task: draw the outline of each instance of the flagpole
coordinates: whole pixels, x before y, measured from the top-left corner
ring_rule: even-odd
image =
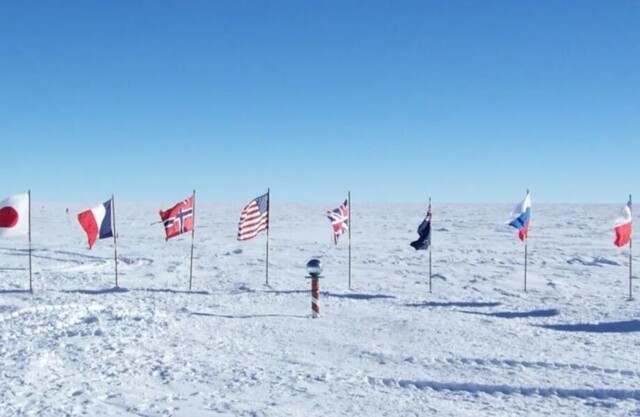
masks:
[[[118,279],[118,275],[117,240],[117,231],[116,226],[115,207],[115,203],[114,196],[112,193],[111,205],[112,213],[113,227],[114,249],[114,253],[115,275],[115,288],[119,288]]]
[[[525,247],[524,248],[524,291],[527,292],[527,274],[528,254],[528,234],[529,236],[528,229],[524,240]],[[527,195],[529,195],[529,189],[527,189]],[[529,221],[531,220],[530,218]]]
[[[268,188],[267,195],[267,228],[266,251],[266,280],[265,285],[268,286],[269,284],[269,243],[270,221],[271,216],[270,207],[270,188]]]
[[[192,228],[192,240],[191,244],[190,265],[189,290],[190,292],[192,288],[193,265],[194,242],[195,225],[196,203],[196,191],[194,188],[193,193],[193,204],[192,209],[193,207]]]
[[[631,237],[629,241],[629,298],[631,301],[632,297],[632,259],[633,261],[632,254],[632,239],[633,235],[631,235]],[[630,193],[629,197],[629,201],[631,216],[633,215],[632,208],[632,196]]]
[[[429,293],[432,293],[432,250],[431,239],[431,235],[430,233],[429,240],[429,289]],[[429,197],[429,211],[431,208],[431,197]],[[431,230],[433,230],[432,224],[431,226]]]
[[[28,189],[28,198],[29,202],[28,209],[28,215],[29,225],[28,232],[29,254],[29,284],[30,292],[33,293],[32,270],[32,250],[31,227],[31,193]]]
[[[349,221],[348,230],[349,234],[348,257],[348,287],[351,291],[352,266],[351,268],[352,248],[352,236],[351,232],[352,228],[352,215],[351,194],[349,189],[348,194],[348,199]]]

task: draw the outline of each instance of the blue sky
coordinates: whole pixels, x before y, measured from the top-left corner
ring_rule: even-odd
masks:
[[[445,202],[517,202],[529,187],[535,202],[625,202],[629,192],[640,192],[640,11],[639,1],[341,1],[165,1],[53,2],[5,1],[0,14],[0,144],[4,157],[0,169],[3,179],[2,196],[32,188],[36,200],[55,202],[100,201],[114,192],[120,201],[167,202],[183,198],[195,187],[202,202],[245,202],[271,187],[275,198],[289,202],[340,202],[348,189],[362,202],[422,202],[429,196]]]

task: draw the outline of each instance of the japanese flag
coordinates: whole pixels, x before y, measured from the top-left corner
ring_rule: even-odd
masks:
[[[16,236],[28,234],[29,228],[29,194],[25,193],[9,197],[0,202],[0,237],[11,236]]]

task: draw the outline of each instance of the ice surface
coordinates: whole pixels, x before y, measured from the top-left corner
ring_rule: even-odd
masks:
[[[100,240],[90,252],[73,214],[86,208],[57,206],[35,207],[33,215],[34,296],[22,291],[28,287],[26,239],[14,238],[0,241],[0,352],[1,356],[0,415],[179,416],[490,416],[538,415],[573,416],[640,415],[640,301],[627,299],[628,251],[613,247],[612,221],[618,206],[535,205],[529,244],[529,292],[522,292],[523,249],[515,230],[505,225],[511,205],[433,205],[433,294],[428,294],[427,253],[414,251],[409,245],[426,207],[414,205],[353,206],[353,291],[347,288],[347,237],[335,248],[324,211],[333,207],[272,204],[270,287],[264,287],[265,235],[244,243],[235,241],[240,206],[200,206],[197,221],[193,292],[188,292],[190,236],[165,242],[161,225],[156,224],[158,207],[118,204],[120,290],[113,290],[113,241]],[[310,256],[322,256],[325,277],[321,282],[321,319],[310,319],[310,285],[304,267]]]

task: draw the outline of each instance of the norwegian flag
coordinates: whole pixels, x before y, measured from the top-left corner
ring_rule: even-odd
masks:
[[[346,233],[349,229],[349,215],[348,198],[341,206],[333,210],[327,212],[327,218],[331,221],[332,225],[333,233],[333,239],[335,244],[337,244],[341,234]]]
[[[166,240],[193,230],[194,226],[194,195],[192,195],[185,200],[178,203],[171,208],[165,211],[160,210],[159,214],[165,228]]]

